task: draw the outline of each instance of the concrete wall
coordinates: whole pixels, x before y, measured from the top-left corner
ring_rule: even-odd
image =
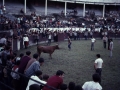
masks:
[[[16,51],[24,48],[23,44],[23,40],[22,39],[18,40],[19,39],[13,39],[13,51]],[[60,42],[66,40],[68,36],[67,35],[66,33],[59,33],[58,36],[58,42]],[[36,44],[34,41],[34,40],[33,36],[29,36],[29,46],[37,45]],[[39,44],[42,43],[46,43],[47,39],[48,38],[42,38],[42,37],[40,34],[39,40]],[[101,37],[100,33],[97,32],[93,34],[94,38],[100,39]],[[115,34],[110,32],[109,31],[108,36],[109,36],[113,38],[114,39],[115,38]],[[84,35],[82,32],[80,35],[80,39],[84,39]],[[120,33],[118,33],[116,37],[116,38],[120,38]],[[90,41],[90,36],[88,36],[88,37]],[[52,39],[52,41],[53,41],[53,40]]]

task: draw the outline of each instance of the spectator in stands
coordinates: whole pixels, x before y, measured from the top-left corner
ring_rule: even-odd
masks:
[[[101,77],[102,67],[103,61],[101,58],[100,54],[97,54],[96,56],[97,58],[94,63],[94,67],[97,74],[98,73],[101,79]],[[100,78],[100,82],[101,84],[101,80]]]
[[[42,90],[51,90],[51,89],[47,87],[48,86],[50,86],[54,88],[59,89],[63,82],[63,78],[64,72],[60,70],[59,70],[55,73],[57,74],[53,76],[48,79],[46,86],[47,85],[46,87],[45,85]]]
[[[4,51],[5,49],[5,44],[0,43],[0,51]]]
[[[84,83],[82,87],[83,90],[102,90],[102,87],[99,83],[100,78],[99,74],[94,74],[92,75],[93,81],[89,81]]]
[[[75,83],[73,82],[69,82],[68,89],[69,90],[74,90],[75,87]]]
[[[3,15],[2,6],[0,6],[0,15]]]
[[[114,56],[112,55],[113,47],[113,39],[110,39],[110,44],[109,48],[110,52],[110,57]]]
[[[3,8],[3,12],[6,13],[6,8],[4,4]]]
[[[26,89],[27,90],[29,90],[29,86],[33,84],[35,84],[39,85],[39,88],[42,83],[44,85],[47,83],[45,81],[41,80],[42,74],[43,73],[39,70],[34,73],[36,74],[30,77],[31,79],[30,78]],[[36,80],[38,82],[35,82]],[[33,80],[31,80],[32,78]],[[34,79],[35,81],[33,81]],[[39,89],[39,90],[40,90],[41,89]]]
[[[39,61],[37,61],[37,60],[32,63],[28,68],[27,70],[26,68],[25,75],[28,77],[32,77],[30,76],[34,75],[34,73],[38,70],[40,70],[40,65],[42,65],[44,61],[43,59],[39,59]]]
[[[1,39],[0,40],[0,44],[2,44],[6,45],[7,42],[6,35],[3,35]]]
[[[23,42],[24,42],[25,49],[27,49],[29,43],[29,39],[27,35],[25,34],[23,38]]]
[[[24,10],[22,9],[21,8],[20,13],[24,15]]]

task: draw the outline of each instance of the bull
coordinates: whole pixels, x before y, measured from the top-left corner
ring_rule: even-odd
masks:
[[[37,47],[37,51],[39,55],[40,56],[42,52],[44,53],[48,53],[50,57],[51,60],[52,58],[52,53],[56,50],[54,49],[59,49],[58,43],[57,45],[51,46],[39,46]]]

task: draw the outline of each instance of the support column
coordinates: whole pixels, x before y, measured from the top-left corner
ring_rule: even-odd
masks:
[[[84,2],[83,9],[83,18],[85,15],[85,4]]]
[[[24,0],[24,12],[26,15],[26,0]]]
[[[45,2],[45,17],[47,14],[47,0]]]
[[[3,0],[3,7],[5,4],[5,0]]]
[[[105,15],[105,3],[103,6],[103,18]]]
[[[67,7],[67,2],[65,0],[65,10],[64,14],[66,17]]]

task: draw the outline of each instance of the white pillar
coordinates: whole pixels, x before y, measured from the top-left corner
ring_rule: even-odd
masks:
[[[83,18],[85,15],[85,4],[84,2],[83,9]]]
[[[45,17],[47,14],[47,0],[45,2]]]
[[[5,4],[5,0],[3,0],[3,7]]]
[[[24,0],[24,12],[26,15],[26,0]]]
[[[64,15],[66,16],[67,8],[67,2],[65,0],[65,11]]]
[[[105,15],[105,3],[103,6],[103,18]]]

